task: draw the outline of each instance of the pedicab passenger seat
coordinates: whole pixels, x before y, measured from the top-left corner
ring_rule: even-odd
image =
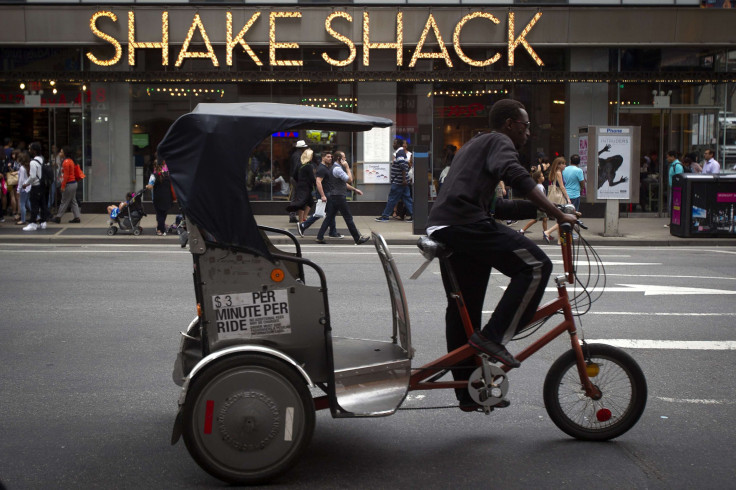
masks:
[[[383,237],[374,232],[372,237],[387,279],[392,307],[393,330],[391,340],[387,341],[333,337],[332,341],[334,365],[336,406],[332,410],[333,417],[362,417],[385,416],[394,413],[403,401],[406,395],[411,372],[411,359],[414,353],[411,345],[410,326],[407,303],[402,283],[394,260]]]

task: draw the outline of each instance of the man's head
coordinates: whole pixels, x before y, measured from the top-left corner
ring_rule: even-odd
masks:
[[[714,153],[712,149],[706,149],[704,152],[704,157],[706,161],[711,159],[714,157]]]
[[[34,157],[41,154],[42,150],[41,146],[39,142],[32,142],[29,146],[29,150],[31,154],[32,157]]]
[[[677,158],[677,152],[673,150],[671,150],[667,152],[666,159],[668,163],[670,163],[674,162]]]
[[[396,150],[402,147],[403,147],[404,140],[400,138],[395,138],[393,142],[393,149]]]
[[[503,99],[496,102],[491,108],[489,118],[490,125],[493,130],[507,135],[512,141],[517,149],[521,149],[526,143],[530,134],[529,128],[530,124],[528,115],[523,104],[521,102],[511,99]]]
[[[330,165],[332,162],[333,156],[331,152],[329,151],[323,151],[321,154],[321,159],[322,163],[326,165]]]
[[[308,146],[304,140],[298,140],[295,145],[296,148],[299,149],[304,149],[308,148]]]
[[[577,154],[573,154],[570,158],[570,164],[577,166],[580,164],[580,156]]]

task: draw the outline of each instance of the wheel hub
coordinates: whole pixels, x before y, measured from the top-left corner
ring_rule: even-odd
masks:
[[[280,414],[279,407],[272,398],[260,392],[252,391],[242,391],[231,396],[226,399],[217,417],[218,430],[225,442],[235,449],[243,452],[261,450],[268,446],[280,432]]]

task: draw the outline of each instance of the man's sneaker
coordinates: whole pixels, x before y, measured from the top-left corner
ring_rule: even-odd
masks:
[[[369,241],[370,239],[370,237],[366,236],[360,236],[358,240],[354,243],[357,245],[360,245]]]
[[[329,235],[330,238],[341,239],[345,238],[343,237],[345,236],[339,233],[337,233],[333,235]]]
[[[381,216],[374,219],[376,220],[374,221],[379,222],[387,222],[391,219],[385,216]]]
[[[59,217],[53,217],[52,220],[54,223],[59,224],[60,224],[61,220]]]
[[[516,368],[520,367],[521,363],[513,357],[503,345],[486,338],[478,332],[474,332],[468,342],[470,346],[507,366]]]
[[[73,219],[68,222],[70,223],[79,223],[81,222],[80,218],[73,218]]]
[[[43,222],[39,224],[39,229],[45,230],[46,228],[47,230],[47,222]]]
[[[298,234],[302,237],[304,237],[303,223],[298,223],[297,226],[297,230]]]
[[[323,239],[318,238],[314,241],[316,241],[316,243],[321,244],[326,244],[327,242]]]
[[[28,225],[21,229],[24,231],[35,231],[38,229],[38,225],[35,223],[29,223]]]
[[[413,216],[406,216],[404,220],[405,222],[412,223],[413,221]]]

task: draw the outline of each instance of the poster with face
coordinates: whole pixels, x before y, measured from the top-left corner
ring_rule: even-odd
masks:
[[[618,200],[630,200],[630,187],[629,183],[631,176],[632,135],[629,128],[613,127],[600,127],[597,136],[598,151],[597,155],[588,155],[590,163],[595,165],[597,191],[596,198],[603,200],[611,199]]]
[[[588,171],[588,135],[581,135],[579,138],[579,144],[578,153],[580,158],[580,162],[579,167],[583,172],[584,178],[587,183]],[[583,196],[587,195],[587,187],[581,189],[581,195]]]

